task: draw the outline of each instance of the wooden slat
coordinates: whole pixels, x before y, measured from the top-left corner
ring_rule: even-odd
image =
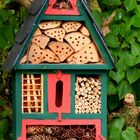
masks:
[[[30,80],[30,75],[27,74],[27,85],[28,83],[27,88],[27,102],[28,108],[28,112],[31,113],[31,107],[30,109],[31,104],[30,99],[31,101],[30,96],[30,83],[31,85]]]
[[[32,82],[33,90],[34,100],[36,108],[35,106],[35,112],[38,112],[39,111],[38,107],[39,105],[38,106],[38,101],[36,95],[37,95],[36,92],[38,92],[34,89],[36,89],[36,85],[39,85],[35,83],[35,80],[34,75],[31,75]]]

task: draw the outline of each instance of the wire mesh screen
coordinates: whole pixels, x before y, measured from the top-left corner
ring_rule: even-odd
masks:
[[[96,140],[96,126],[94,125],[73,125],[57,126],[48,126],[28,125],[26,128],[26,132],[27,140]]]
[[[39,74],[23,74],[22,77],[22,112],[25,113],[37,113],[42,112],[43,108],[42,109],[43,105],[43,93],[42,76]]]

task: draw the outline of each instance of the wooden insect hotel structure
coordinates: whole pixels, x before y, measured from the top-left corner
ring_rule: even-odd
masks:
[[[107,136],[107,74],[109,70],[114,68],[114,64],[100,31],[90,13],[85,0],[34,0],[28,12],[28,16],[17,35],[12,49],[4,66],[5,70],[12,70],[13,74],[13,87],[14,93],[13,97],[14,111],[14,140],[105,140]]]

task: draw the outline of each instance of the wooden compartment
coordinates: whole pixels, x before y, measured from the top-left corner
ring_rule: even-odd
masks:
[[[97,113],[101,113],[101,83],[100,76],[96,75],[88,75],[90,76],[82,75],[78,75],[77,77],[76,75],[75,88],[75,113],[85,114],[90,113],[90,114]]]
[[[22,113],[39,113],[43,112],[43,81],[42,83],[43,78],[42,75],[38,74],[22,74]]]
[[[99,119],[88,120],[84,119],[80,120],[74,119],[76,120],[72,120],[66,119],[68,120],[64,120],[61,122],[59,122],[55,120],[23,120],[22,123],[23,124],[22,131],[22,138],[20,139],[29,140],[102,140],[100,139],[104,140],[103,136],[101,134],[101,120]]]
[[[71,109],[71,102],[70,104],[71,100],[71,75],[69,74],[63,74],[60,72],[56,73],[58,74],[48,74],[48,112],[51,113],[70,113]]]
[[[84,22],[76,21],[60,21],[56,20],[52,21],[41,21],[33,36],[28,47],[29,47],[26,53],[19,63],[24,64],[49,64],[47,63],[56,64],[60,63],[69,64],[101,64],[105,63],[105,62],[102,57],[95,42],[92,37],[89,30],[86,26]]]

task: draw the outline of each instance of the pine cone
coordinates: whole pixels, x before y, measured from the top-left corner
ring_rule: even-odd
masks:
[[[63,128],[58,126],[49,126],[51,127],[46,127],[45,129],[45,133],[48,135],[55,136],[56,137],[62,135],[63,131]]]
[[[75,131],[71,129],[69,130],[64,130],[64,131],[61,137],[59,137],[65,140],[71,138],[75,138]]]
[[[44,132],[44,126],[28,126],[27,129],[27,134],[33,135],[38,134],[40,134]]]
[[[75,134],[77,138],[78,137],[84,136],[85,132],[85,129],[79,128],[75,130]]]
[[[28,138],[28,140],[46,140],[45,137],[45,135],[41,134],[39,135],[33,135]]]
[[[48,136],[45,136],[45,140],[59,140],[57,138],[50,136],[46,135]]]

